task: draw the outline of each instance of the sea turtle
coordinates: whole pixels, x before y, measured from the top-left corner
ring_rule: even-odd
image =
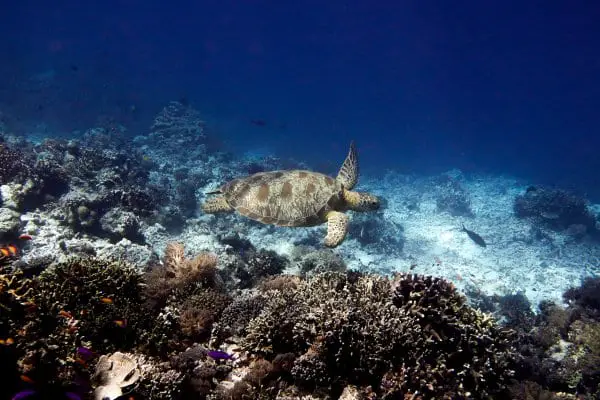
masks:
[[[262,172],[228,182],[218,190],[208,194],[220,194],[209,199],[201,206],[204,213],[235,212],[262,223],[293,227],[318,225],[327,222],[327,234],[323,243],[329,247],[337,247],[344,239],[348,230],[348,216],[343,213],[347,210],[366,211],[378,209],[380,203],[378,198],[372,194],[350,191],[357,183],[359,173],[357,153],[353,141],[347,156],[336,178],[320,173],[304,170],[290,170]]]

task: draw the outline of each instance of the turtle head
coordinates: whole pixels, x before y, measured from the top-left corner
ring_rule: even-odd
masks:
[[[344,199],[346,203],[348,209],[355,211],[373,211],[379,209],[380,205],[380,199],[376,196],[369,193],[344,190]]]

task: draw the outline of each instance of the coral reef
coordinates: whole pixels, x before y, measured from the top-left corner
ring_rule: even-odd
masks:
[[[443,175],[436,183],[437,194],[436,199],[437,212],[446,212],[453,216],[471,217],[474,215],[471,206],[471,200],[468,193],[460,182],[456,177],[448,175]]]
[[[515,384],[511,392],[516,391],[515,398],[547,398],[551,399],[568,398],[575,394],[583,399],[596,399],[600,394],[600,325],[598,309],[588,303],[585,295],[595,284],[594,280],[587,280],[578,288],[573,288],[565,293],[565,298],[573,300],[566,308],[549,302],[542,303],[534,325],[515,326],[518,332],[518,350],[524,357],[516,371],[522,382]]]
[[[296,354],[290,374],[298,386],[305,388],[327,388],[333,396],[339,395],[347,384],[370,386],[384,398],[400,398],[411,395],[429,397],[469,397],[473,392],[482,397],[501,391],[511,375],[509,366],[513,358],[509,335],[499,327],[488,317],[465,305],[464,300],[449,282],[434,278],[400,274],[392,281],[377,277],[352,274],[327,273],[318,275],[303,282],[294,290],[268,292],[268,301],[262,313],[249,323],[243,345],[247,351],[263,355],[268,361],[280,354]]]
[[[597,233],[596,224],[596,218],[589,209],[586,200],[563,190],[539,186],[530,186],[525,193],[516,197],[514,203],[514,212],[520,218],[531,218],[534,222],[555,230],[583,230],[584,233],[593,234]]]
[[[470,307],[451,282],[429,276],[401,274],[388,278],[354,272],[320,272],[304,278],[288,275],[269,275],[241,292],[228,292],[218,270],[216,257],[208,252],[188,257],[181,243],[168,244],[162,264],[144,273],[127,264],[95,258],[76,258],[44,267],[39,276],[29,276],[5,264],[0,275],[0,334],[3,339],[1,370],[14,377],[7,389],[12,393],[29,390],[85,396],[95,390],[99,397],[118,398],[125,390],[135,397],[151,399],[205,398],[209,399],[282,398],[330,398],[354,396],[358,398],[534,398],[571,399],[574,392],[598,395],[597,367],[600,363],[600,326],[581,305],[573,302],[574,311],[546,304],[534,329],[516,334],[497,324],[490,316]],[[523,303],[518,297],[497,302],[521,311]],[[559,359],[556,353],[561,342],[570,342]],[[518,356],[514,346],[517,342],[524,357]]]
[[[583,199],[560,191],[534,186],[515,199],[515,182],[486,185],[454,171],[432,180],[404,175],[381,186],[366,177],[362,182],[395,198],[387,207],[370,216],[355,215],[348,245],[334,251],[321,249],[319,232],[270,228],[231,217],[214,220],[196,212],[198,200],[218,183],[249,173],[286,168],[314,168],[296,161],[249,153],[241,158],[216,150],[219,145],[197,111],[184,102],[171,102],[161,111],[147,133],[130,140],[128,131],[116,121],[105,117],[95,127],[76,134],[77,139],[47,139],[33,143],[5,132],[0,140],[0,249],[15,246],[9,255],[0,254],[0,399],[29,395],[36,398],[75,398],[131,396],[136,399],[403,399],[461,398],[486,399],[590,399],[599,397],[600,334],[598,280],[590,278],[564,294],[569,306],[541,302],[539,314],[533,313],[524,292],[532,299],[548,274],[551,264],[563,262],[569,245],[583,245],[570,253],[595,259],[585,239],[597,232],[597,218]],[[535,259],[535,292],[519,284],[497,295],[484,296],[475,278],[489,273],[483,262],[481,275],[468,268],[461,242],[448,232],[458,225],[455,217],[490,218],[481,195],[491,187],[503,196],[494,200],[494,217],[508,232],[490,232],[489,252],[501,268],[509,265],[497,243],[531,258],[522,265],[532,265],[535,245],[544,260]],[[496,320],[470,306],[451,283],[428,274],[446,276],[456,266],[457,285],[471,289],[480,307],[493,312]],[[400,274],[390,278],[359,273],[351,267],[383,272],[396,271],[404,265],[421,275]],[[443,259],[430,268],[420,257],[433,248]],[[514,199],[514,216],[496,208],[509,208]],[[495,286],[510,286],[516,277]],[[561,278],[573,283],[574,273]]]

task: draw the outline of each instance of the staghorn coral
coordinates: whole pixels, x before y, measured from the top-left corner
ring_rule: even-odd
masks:
[[[399,275],[392,281],[380,277],[327,273],[318,275],[298,285],[298,289],[281,292],[270,292],[264,311],[248,325],[242,346],[251,353],[262,354],[268,361],[281,353],[294,353],[297,357],[290,372],[296,384],[306,388],[329,388],[330,395],[338,395],[347,384],[370,386],[384,398],[400,398],[418,393],[427,398],[453,398],[475,396],[482,398],[501,392],[511,374],[510,366],[513,359],[508,333],[498,327],[491,318],[467,306],[464,297],[458,294],[452,284],[441,279],[411,275]]]

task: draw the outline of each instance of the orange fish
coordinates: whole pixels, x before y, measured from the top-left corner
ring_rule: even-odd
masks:
[[[5,342],[7,344],[5,345],[10,345],[14,344],[14,339],[10,337],[8,338],[7,338]]]
[[[36,383],[31,378],[26,375],[21,375],[20,378],[23,382],[31,384],[32,384]]]
[[[12,256],[16,256],[18,253],[18,248],[15,246],[11,244],[12,245],[8,245],[7,248],[10,253]]]
[[[113,300],[111,298],[107,297],[103,297],[99,300],[103,303],[106,304],[112,304],[113,302]]]
[[[127,327],[127,321],[126,319],[122,319],[120,320],[116,320],[114,321],[115,325],[119,327],[119,328],[123,328]]]
[[[71,313],[67,311],[63,310],[60,310],[58,315],[64,317],[68,319],[72,319],[73,317]]]
[[[9,257],[11,255],[8,249],[3,247],[1,248],[0,249],[0,254],[5,257]]]

